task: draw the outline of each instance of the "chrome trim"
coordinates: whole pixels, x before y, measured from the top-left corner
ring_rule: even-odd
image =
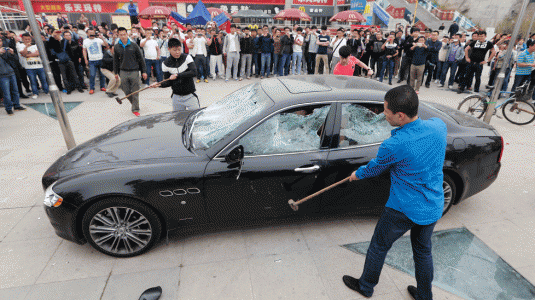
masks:
[[[168,190],[164,190],[166,191],[161,191],[159,192],[160,196],[164,197],[168,197],[173,196],[173,192],[172,192]]]
[[[295,168],[294,171],[296,172],[311,173],[319,170],[321,166],[315,165],[314,166],[305,168]]]
[[[226,146],[215,155],[213,159],[216,159],[223,152],[229,148],[229,144],[230,145],[255,128],[265,120],[278,113],[284,110],[290,109],[294,107],[302,106],[307,105],[314,105],[329,104],[338,103],[335,101],[332,101],[328,102],[323,102],[303,103],[285,107],[278,110],[265,117],[259,121],[253,126],[252,126],[226,145]]]
[[[183,189],[177,189],[173,191],[174,194],[178,196],[185,195],[187,194],[187,191]]]
[[[197,188],[189,188],[188,187],[187,192],[191,194],[196,194],[200,193],[200,190]]]
[[[315,150],[303,151],[298,152],[280,153],[268,154],[256,155],[252,155],[244,156],[244,158],[248,158],[265,157],[273,156],[290,155],[301,154],[315,152],[320,152],[329,151],[329,149],[319,149]],[[219,158],[217,157],[212,160],[223,161],[224,161],[224,158]]]
[[[379,143],[375,143],[363,145],[359,145],[349,146],[341,148],[334,148],[330,149],[331,151],[338,150],[345,150],[350,149],[361,148],[371,146],[380,145],[383,143],[381,142]]]

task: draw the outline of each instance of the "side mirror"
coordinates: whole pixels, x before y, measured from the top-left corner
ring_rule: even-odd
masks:
[[[242,160],[244,156],[244,148],[242,145],[238,145],[228,153],[225,157],[225,161],[230,164],[238,162]]]
[[[139,299],[140,300],[158,300],[160,297],[162,293],[162,288],[159,286],[155,287],[153,287],[148,289],[143,292]]]

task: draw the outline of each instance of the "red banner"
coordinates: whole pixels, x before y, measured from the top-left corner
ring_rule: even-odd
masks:
[[[393,13],[395,8],[391,5],[389,5],[385,10],[389,15],[393,17]]]
[[[402,7],[403,8],[395,8],[393,13],[393,17],[396,19],[403,19],[404,17],[406,8]]]
[[[293,4],[296,5],[318,5],[329,6],[333,6],[333,4],[334,0],[293,0]]]
[[[426,29],[427,27],[420,19],[414,26],[418,28],[422,31]]]

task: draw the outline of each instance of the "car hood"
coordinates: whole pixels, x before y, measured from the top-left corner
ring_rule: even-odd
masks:
[[[192,112],[183,112],[179,113],[167,113],[152,115],[122,123],[106,133],[96,137],[74,148],[63,157],[59,171],[86,167],[93,168],[97,166],[106,168],[111,165],[122,164],[137,164],[154,160],[158,161],[162,159],[196,157],[196,155],[185,148],[182,139],[182,129],[185,119]]]

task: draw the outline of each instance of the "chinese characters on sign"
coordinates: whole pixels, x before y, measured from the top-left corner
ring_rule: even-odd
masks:
[[[35,12],[56,12],[79,13],[93,13],[110,12],[114,12],[116,4],[114,3],[109,3],[110,8],[104,9],[102,5],[107,5],[108,3],[104,4],[78,3],[52,4],[46,4],[42,2],[32,2]]]
[[[296,5],[319,5],[332,6],[333,4],[333,0],[293,0],[293,4]]]

